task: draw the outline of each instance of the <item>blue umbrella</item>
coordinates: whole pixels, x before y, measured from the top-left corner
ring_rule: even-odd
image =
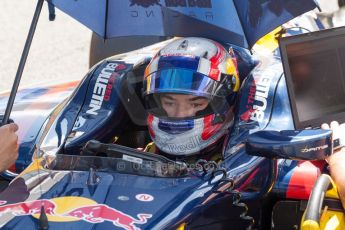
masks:
[[[80,22],[105,39],[115,37],[139,35],[174,36],[200,36],[234,44],[249,49],[258,39],[278,26],[303,13],[318,7],[314,0],[45,0],[49,3],[50,19],[54,20],[54,10],[52,6],[55,6]],[[10,114],[32,40],[44,0],[38,0],[36,9],[18,68],[8,103],[3,119],[1,124],[6,124]]]
[[[246,48],[250,47],[261,37],[275,28],[289,20],[303,13],[313,9],[317,6],[314,0],[47,0],[47,1],[77,20],[105,39],[114,37],[140,35],[175,36],[201,36],[231,43]]]

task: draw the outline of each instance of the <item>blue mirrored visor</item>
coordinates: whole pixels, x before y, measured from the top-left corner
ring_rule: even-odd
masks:
[[[145,90],[144,94],[148,95],[154,93],[176,93],[191,94],[210,98],[212,94],[213,95],[217,95],[219,90],[221,87],[220,83],[202,74],[188,69],[183,69],[175,68],[173,69],[164,69],[153,73],[146,78],[144,82]]]

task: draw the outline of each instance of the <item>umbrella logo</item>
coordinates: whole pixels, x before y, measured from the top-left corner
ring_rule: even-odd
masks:
[[[130,0],[131,3],[130,6],[136,5],[141,6],[145,8],[147,8],[151,6],[157,5],[161,6],[160,1],[161,0]]]

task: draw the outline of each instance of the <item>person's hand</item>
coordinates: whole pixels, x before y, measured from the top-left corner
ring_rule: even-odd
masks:
[[[17,124],[13,123],[12,123],[0,127],[0,171],[3,171],[7,169],[13,164],[14,164],[18,156],[18,137],[16,133],[15,133],[18,129],[18,128]]]
[[[345,143],[345,123],[344,123],[340,125],[339,124],[337,121],[332,121],[329,125],[325,123],[321,125],[321,128],[324,129],[331,129],[333,133],[333,140],[337,139],[342,140],[341,143]],[[340,157],[340,152],[343,153],[345,153],[345,146],[334,151],[332,155],[326,160],[328,163],[332,163],[329,161],[334,161]]]
[[[342,202],[344,209],[345,207],[345,147],[343,147],[336,150],[326,160],[328,162],[331,176],[337,186],[340,198]],[[326,124],[322,124],[321,128],[326,129],[331,129],[333,132],[333,140],[339,138],[339,139],[343,138],[343,140],[345,139],[345,124],[341,124],[340,126],[338,122],[333,121],[330,125]],[[344,144],[344,141],[341,142]]]
[[[340,140],[340,143],[344,144],[345,142],[345,123],[338,125],[340,124],[336,121],[332,121],[329,125],[325,123],[321,125],[321,128],[324,129],[331,129],[333,133],[333,140],[338,139]]]

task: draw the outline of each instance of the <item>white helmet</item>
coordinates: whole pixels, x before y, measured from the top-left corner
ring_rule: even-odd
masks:
[[[147,121],[150,134],[153,141],[160,150],[166,153],[177,156],[186,156],[199,153],[209,147],[214,145],[224,134],[226,134],[233,121],[233,107],[235,96],[240,84],[238,75],[236,58],[228,52],[218,43],[214,41],[202,38],[191,37],[189,38],[182,38],[172,42],[160,50],[152,60],[145,70],[143,95],[149,115]],[[209,102],[205,110],[197,112],[195,116],[183,118],[174,118],[168,117],[161,104],[159,98],[163,93],[176,94],[185,94],[199,96],[207,98]]]

